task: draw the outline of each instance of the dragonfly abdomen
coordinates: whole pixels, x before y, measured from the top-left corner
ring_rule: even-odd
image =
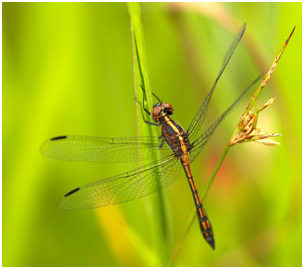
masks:
[[[184,168],[190,187],[194,200],[197,212],[200,228],[204,238],[213,249],[215,248],[215,244],[214,239],[212,227],[207,215],[204,209],[194,182],[192,174],[189,163],[182,160],[182,164]]]
[[[199,219],[199,223],[201,231],[205,239],[210,245],[213,249],[215,248],[215,244],[214,239],[212,227],[203,207],[201,201],[199,206],[197,206],[197,212]]]

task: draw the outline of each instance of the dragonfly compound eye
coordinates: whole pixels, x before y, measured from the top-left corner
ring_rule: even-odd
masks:
[[[174,111],[174,110],[171,104],[167,103],[164,103],[160,106],[164,107],[165,111],[168,115],[172,115]]]
[[[159,115],[162,110],[162,107],[161,106],[157,106],[153,108],[152,113],[152,117],[153,121],[158,122],[159,118]]]

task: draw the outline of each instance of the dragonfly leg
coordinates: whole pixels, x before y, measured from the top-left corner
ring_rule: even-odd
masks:
[[[141,86],[144,93],[143,96],[143,100],[142,104],[141,102],[137,100],[136,96],[134,97],[136,98],[134,98],[137,103],[141,105],[139,106],[143,107],[140,109],[143,109],[150,117],[151,113],[147,110],[149,109],[146,109],[144,105],[145,101],[145,89],[144,91],[142,84]]]
[[[146,93],[146,92],[142,84],[141,83],[141,87],[143,92],[143,105],[142,106],[145,112],[150,116],[151,114],[147,108],[146,109],[144,105],[146,100],[145,101]]]
[[[151,114],[145,106],[145,99],[146,95],[145,94],[145,90],[142,84],[141,86],[143,93],[143,99],[142,103],[135,98],[135,101],[141,105],[141,109],[142,117],[145,123],[150,125],[159,126],[159,124],[152,122],[146,120],[144,116],[144,110],[150,117],[151,115]]]
[[[161,144],[159,145],[159,149],[161,149],[163,147],[165,140],[163,136],[161,134],[158,138],[161,140]]]

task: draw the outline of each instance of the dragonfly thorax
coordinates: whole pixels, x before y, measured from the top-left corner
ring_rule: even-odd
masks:
[[[152,115],[152,117],[153,121],[158,122],[159,122],[160,118],[166,115],[172,115],[174,111],[174,110],[171,104],[167,103],[162,103],[160,102],[153,106]]]

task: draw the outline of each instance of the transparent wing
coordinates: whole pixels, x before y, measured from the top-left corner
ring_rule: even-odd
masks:
[[[217,77],[210,91],[202,104],[196,113],[187,131],[188,134],[190,139],[195,139],[197,134],[199,131],[205,119],[207,113],[208,107],[211,97],[218,82],[229,61],[235,50],[243,35],[245,31],[246,26],[245,23],[237,36],[231,45],[227,53],[226,54],[224,61]]]
[[[164,143],[163,139],[158,137],[135,137],[113,138],[92,137],[82,136],[59,136],[51,139],[43,143],[40,150],[42,154],[48,157],[56,159],[72,161],[78,161],[102,163],[117,163],[141,161],[151,159],[158,150],[160,152],[160,156],[163,157],[171,154],[172,152],[166,143]]]
[[[67,194],[59,201],[59,209],[87,209],[101,207],[126,202],[146,196],[171,184],[179,176],[181,169],[181,165],[178,159],[177,160],[172,153],[172,155],[152,163],[146,165],[131,171],[77,188]]]
[[[203,147],[208,141],[211,136],[214,132],[216,128],[225,117],[233,108],[243,97],[262,77],[260,74],[243,92],[235,101],[218,119],[201,135],[195,140],[193,142],[193,149],[190,153],[190,162],[194,161],[197,156],[200,152]]]

